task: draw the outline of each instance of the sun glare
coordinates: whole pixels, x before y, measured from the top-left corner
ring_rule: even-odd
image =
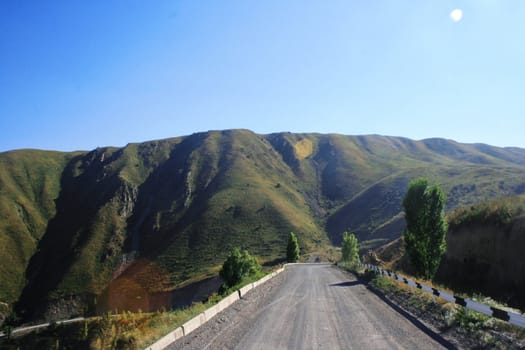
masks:
[[[463,11],[460,9],[454,9],[450,14],[450,18],[455,22],[459,22],[461,20],[463,15]]]

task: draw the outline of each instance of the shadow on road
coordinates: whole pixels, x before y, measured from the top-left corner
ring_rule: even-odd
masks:
[[[341,287],[347,287],[359,285],[362,285],[363,283],[359,281],[346,281],[348,282],[343,282],[339,283],[331,284],[328,286]]]

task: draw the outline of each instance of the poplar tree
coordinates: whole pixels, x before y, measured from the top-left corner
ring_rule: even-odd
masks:
[[[287,248],[287,261],[293,263],[298,261],[299,259],[299,254],[300,252],[298,242],[296,237],[294,233],[290,232]]]
[[[442,189],[437,185],[430,185],[429,180],[424,178],[420,178],[410,182],[408,190],[403,201],[403,205],[405,213],[406,227],[403,233],[403,238],[406,251],[418,275],[431,280],[435,275],[441,261],[442,256],[446,249],[446,234],[448,227],[445,217],[445,208],[446,196]]]
[[[354,264],[359,262],[358,247],[358,241],[353,233],[349,234],[348,232],[343,232],[342,251],[342,261]]]

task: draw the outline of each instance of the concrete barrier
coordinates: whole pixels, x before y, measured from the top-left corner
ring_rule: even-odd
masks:
[[[270,279],[274,277],[273,274],[269,274],[271,275],[266,275],[266,276],[259,280],[259,284],[263,284],[264,283]]]
[[[169,333],[165,336],[149,347],[148,346],[147,350],[161,350],[165,348],[175,341],[184,336],[184,333],[182,327],[178,327],[173,331]]]
[[[239,300],[239,295],[237,291],[236,291],[220,301],[216,306],[218,310],[219,313],[228,307],[236,301]]]
[[[203,312],[205,320],[205,322],[209,321],[212,318],[218,313],[219,313],[217,305],[214,305]]]
[[[251,283],[243,287],[239,290],[239,295],[241,298],[247,293],[254,288],[253,284]]]
[[[196,316],[182,325],[183,332],[185,336],[192,332],[192,331],[196,329],[206,322],[205,318],[204,313],[200,313],[200,314]]]

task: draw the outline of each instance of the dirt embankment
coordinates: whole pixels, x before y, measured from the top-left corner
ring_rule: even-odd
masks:
[[[495,221],[478,221],[452,228],[447,235],[447,249],[435,278],[436,282],[445,285],[458,292],[465,292],[471,294],[477,293],[488,296],[514,307],[525,310],[525,260],[523,256],[525,249],[525,214],[521,214],[506,223]],[[411,274],[415,272],[405,252],[402,239],[398,239],[375,250],[365,256],[364,262],[380,265],[385,268],[400,271]]]
[[[443,259],[436,277],[436,281],[449,285],[453,288],[471,292],[479,292],[515,306],[524,309],[525,305],[525,260],[523,256],[525,249],[525,216],[522,215],[506,225],[488,224],[483,224],[470,225],[448,233],[447,238],[447,252]]]

